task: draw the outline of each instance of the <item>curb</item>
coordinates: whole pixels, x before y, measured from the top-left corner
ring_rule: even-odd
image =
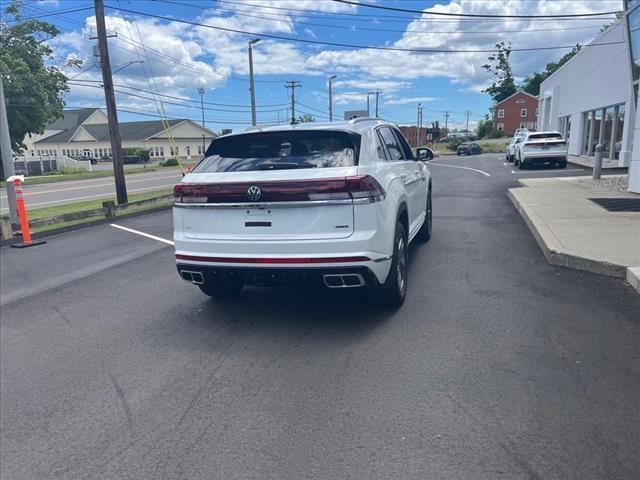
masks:
[[[165,205],[120,216],[110,217],[58,228],[49,230],[45,232],[32,234],[32,239],[35,240],[44,238],[59,234],[70,232],[93,226],[115,222],[122,219],[132,218],[149,214],[161,212],[161,211],[171,209],[174,205]],[[22,242],[22,237],[13,237],[15,238],[0,241],[0,247],[9,246],[13,244]]]
[[[640,267],[628,267],[626,274],[626,279],[629,284],[640,294]]]
[[[587,258],[562,250],[562,245],[553,239],[553,234],[543,222],[536,218],[532,218],[529,214],[522,206],[515,192],[518,188],[513,188],[508,190],[508,196],[515,207],[527,225],[548,262],[553,265],[571,268],[578,270],[587,271],[604,275],[625,279],[631,283],[629,280],[628,268],[625,266]],[[638,286],[633,287],[640,291],[640,278],[637,278]]]

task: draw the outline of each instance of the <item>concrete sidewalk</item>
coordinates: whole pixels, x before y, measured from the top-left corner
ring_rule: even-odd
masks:
[[[610,212],[593,202],[588,198],[640,198],[637,194],[607,190],[590,184],[581,177],[565,177],[561,178],[522,179],[518,182],[526,188],[511,188],[508,195],[532,232],[549,263],[562,266],[618,277],[626,278],[640,293],[640,212]]]

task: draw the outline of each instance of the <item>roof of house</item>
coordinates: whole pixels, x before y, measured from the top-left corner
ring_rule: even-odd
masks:
[[[79,126],[92,114],[99,109],[95,108],[82,108],[78,109],[63,110],[63,116],[46,126],[46,130],[64,130],[71,129],[75,130]]]
[[[161,120],[129,122],[119,123],[121,139],[125,141],[145,140],[165,130],[165,126]],[[91,135],[97,141],[105,141],[109,140],[110,136],[108,124],[92,124],[90,125],[82,125],[81,128]],[[35,143],[66,143],[70,142],[78,128],[71,128],[46,138],[41,141]],[[166,122],[172,127],[189,120],[181,119],[171,119]]]
[[[518,91],[506,98],[496,104],[496,106],[501,104],[505,102],[515,96],[519,94],[523,94],[528,96],[536,100],[538,100],[538,97],[527,92],[523,90],[520,90]]]

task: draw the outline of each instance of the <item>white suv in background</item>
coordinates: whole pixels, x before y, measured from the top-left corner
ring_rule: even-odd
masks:
[[[389,305],[401,305],[407,290],[408,245],[413,240],[429,241],[432,226],[431,175],[425,163],[415,158],[406,140],[395,126],[380,120],[359,118],[347,122],[313,123],[265,128],[253,127],[242,133],[219,137],[211,143],[202,162],[175,187],[174,224],[175,253],[178,271],[183,279],[199,286],[205,294],[216,297],[237,293],[246,285],[296,285],[304,282],[332,288],[369,287],[373,298]]]
[[[554,164],[561,168],[566,168],[567,162],[568,147],[564,139],[560,133],[556,131],[548,131],[544,132],[527,132],[524,138],[515,144],[515,157],[514,164],[522,169],[535,164]]]
[[[515,156],[515,152],[517,144],[526,136],[527,131],[519,129],[514,135],[510,142],[507,146],[506,153],[506,158],[507,162],[514,162]]]

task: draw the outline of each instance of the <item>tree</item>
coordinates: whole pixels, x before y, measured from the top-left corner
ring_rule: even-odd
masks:
[[[65,103],[63,96],[69,89],[66,75],[60,70],[64,67],[79,67],[83,61],[76,59],[68,60],[64,65],[56,66],[45,64],[53,60],[53,51],[48,42],[60,33],[54,25],[39,20],[24,18],[21,12],[21,2],[15,1],[4,10],[3,21],[0,25],[0,74],[2,75],[11,141],[13,150],[19,152],[24,146],[22,142],[27,133],[42,133],[48,123],[62,116]],[[12,22],[7,22],[10,17]]]
[[[517,89],[509,60],[511,49],[511,43],[500,42],[496,44],[497,53],[488,57],[489,63],[482,65],[483,69],[494,75],[494,82],[482,92],[489,94],[496,104],[515,93]]]
[[[315,121],[315,117],[313,115],[306,113],[298,117],[297,122],[298,123],[313,122]]]
[[[557,62],[551,62],[546,65],[545,69],[539,72],[535,72],[526,77],[521,86],[524,91],[538,97],[541,83],[572,58],[581,50],[582,46],[578,44],[567,53]]]

